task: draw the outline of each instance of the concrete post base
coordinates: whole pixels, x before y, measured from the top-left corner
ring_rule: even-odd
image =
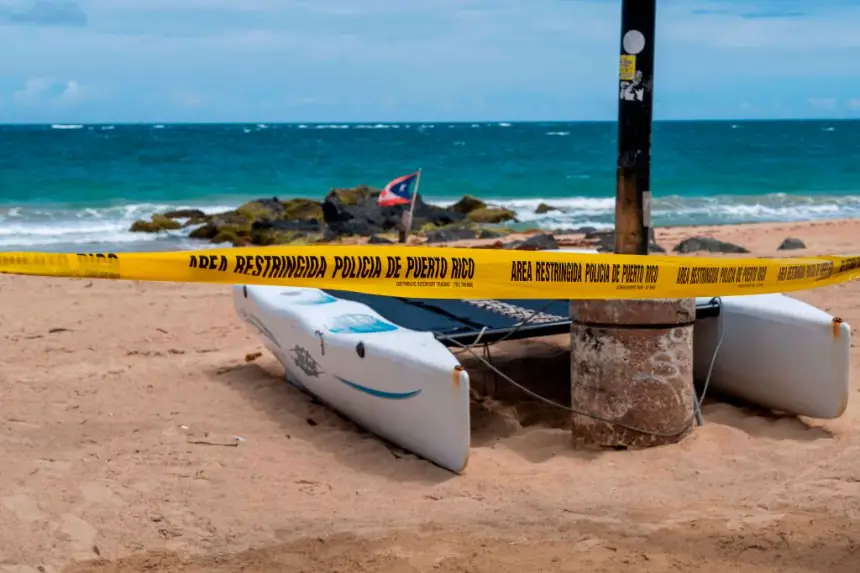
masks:
[[[571,300],[570,311],[572,320],[571,343],[571,403],[574,410],[588,413],[608,421],[600,421],[584,415],[573,414],[573,438],[576,445],[612,447],[648,447],[678,442],[692,431],[695,395],[693,384],[693,324],[695,320],[695,299],[654,299],[650,300]]]

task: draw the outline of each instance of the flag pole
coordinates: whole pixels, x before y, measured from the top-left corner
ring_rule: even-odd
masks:
[[[421,175],[423,170],[420,168],[415,172],[417,173],[414,190],[410,199],[410,206],[408,212],[408,218],[405,225],[403,226],[403,230],[400,235],[400,243],[406,243],[412,226],[415,205],[418,195]]]

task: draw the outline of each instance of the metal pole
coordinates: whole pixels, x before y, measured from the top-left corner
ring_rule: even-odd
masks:
[[[577,413],[572,416],[572,433],[575,440],[585,445],[643,447],[678,442],[692,430],[687,424],[696,401],[693,385],[693,322],[695,318],[695,301],[691,299],[636,300],[571,300],[571,405],[575,411],[589,413],[597,418]],[[653,96],[654,43],[656,0],[622,0],[622,19],[619,82],[619,111],[615,233],[615,251],[620,254],[647,255],[650,236],[650,160]],[[656,354],[666,355],[668,362],[654,361]]]
[[[615,225],[615,252],[621,254],[648,254],[651,200],[650,183],[651,144],[653,103],[653,88],[656,0],[622,0],[622,17],[619,80],[618,143]]]
[[[410,201],[409,209],[403,213],[400,230],[398,236],[398,243],[406,244],[408,240],[408,236],[411,230],[414,216],[414,208],[418,195],[421,173],[421,168],[419,168],[416,173],[416,181]]]

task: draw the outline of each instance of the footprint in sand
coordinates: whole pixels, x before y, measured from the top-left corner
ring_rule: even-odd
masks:
[[[60,528],[69,538],[72,559],[88,559],[93,557],[93,548],[95,544],[98,532],[92,525],[77,516],[68,513],[61,516],[61,524]]]
[[[36,500],[28,495],[22,494],[9,496],[1,498],[3,507],[12,512],[20,520],[26,522],[31,522],[44,519],[44,515],[39,508]]]
[[[83,496],[88,502],[96,504],[104,504],[119,505],[121,501],[114,489],[107,485],[95,482],[89,482],[80,485],[79,488]]]

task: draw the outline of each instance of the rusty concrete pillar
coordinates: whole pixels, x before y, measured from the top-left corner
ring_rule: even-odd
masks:
[[[652,299],[648,300],[572,300],[570,308],[572,322],[571,339],[571,403],[574,410],[589,413],[606,421],[602,421],[583,415],[573,414],[573,437],[576,444],[584,446],[603,446],[648,447],[678,442],[692,430],[694,409],[693,364],[693,324],[695,320],[695,299]]]

